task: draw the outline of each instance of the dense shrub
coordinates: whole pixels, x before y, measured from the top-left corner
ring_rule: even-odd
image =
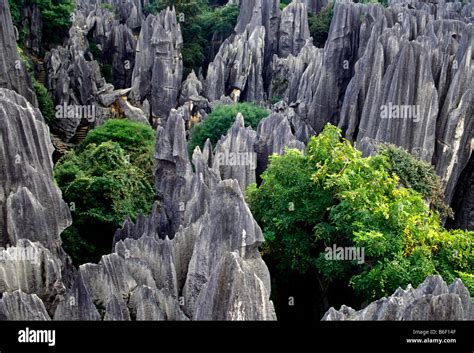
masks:
[[[145,172],[153,184],[153,157],[155,142],[155,132],[148,126],[141,123],[131,121],[124,119],[111,119],[104,124],[96,128],[89,133],[79,148],[83,150],[91,144],[99,145],[105,142],[110,141],[117,142],[128,156],[131,163]]]
[[[44,118],[47,123],[51,123],[55,119],[55,115],[54,104],[52,99],[46,87],[35,79],[33,79],[33,87],[35,91],[38,101],[39,108]]]
[[[72,256],[75,265],[98,261],[103,254],[110,253],[112,238],[116,229],[121,226],[127,216],[135,220],[139,213],[149,213],[154,200],[154,194],[152,168],[152,157],[154,133],[148,126],[126,121],[109,121],[103,126],[91,132],[78,151],[69,151],[56,165],[54,171],[55,180],[62,191],[64,200],[70,205],[73,218],[73,225],[62,233],[64,249]]]
[[[449,282],[463,273],[469,275],[474,272],[474,233],[462,231],[448,231],[442,228],[437,213],[430,210],[420,193],[410,188],[401,187],[398,176],[391,172],[392,167],[387,157],[383,155],[365,158],[345,140],[341,139],[341,131],[329,124],[320,135],[312,138],[305,154],[292,149],[282,156],[272,156],[269,168],[263,173],[261,186],[251,185],[247,191],[248,200],[255,218],[263,229],[266,242],[263,249],[264,254],[277,264],[280,273],[295,271],[302,273],[315,272],[315,281],[325,288],[330,287],[333,280],[343,280],[364,300],[373,300],[392,293],[399,287],[405,287],[410,283],[415,286],[422,282],[426,276],[439,273]],[[356,261],[331,261],[326,258],[326,249],[334,244],[340,247],[357,247],[365,252],[363,264]]]
[[[256,129],[260,120],[266,117],[270,114],[268,110],[250,103],[239,103],[231,105],[221,105],[216,107],[206,118],[201,124],[195,126],[191,132],[191,138],[188,147],[189,153],[192,154],[196,146],[203,147],[208,137],[213,145],[224,135],[226,135],[229,128],[231,127],[235,120],[236,115],[240,112],[244,116],[245,124],[246,126],[250,126]]]
[[[449,206],[444,201],[444,197],[443,186],[439,177],[431,165],[414,157],[408,152],[394,145],[387,144],[380,147],[380,154],[386,156],[390,164],[390,171],[398,175],[402,184],[406,187],[411,188],[417,191],[430,201],[433,208],[439,212],[443,217],[448,216],[453,217],[453,213]]]
[[[308,17],[308,21],[311,35],[313,38],[313,42],[316,47],[323,48],[327,40],[330,27],[333,15],[333,4],[332,2],[322,8],[320,12],[316,14],[309,12]]]

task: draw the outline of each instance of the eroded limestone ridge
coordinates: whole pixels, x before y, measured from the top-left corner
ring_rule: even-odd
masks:
[[[460,279],[456,279],[449,287],[440,276],[431,276],[426,278],[424,282],[415,289],[410,285],[404,290],[399,288],[389,297],[380,299],[371,303],[365,308],[359,311],[353,309],[344,305],[337,312],[334,308],[330,308],[323,317],[322,321],[342,321],[346,320],[359,321],[370,320],[407,321],[443,321],[466,320],[474,320],[474,299],[471,298],[469,292]]]

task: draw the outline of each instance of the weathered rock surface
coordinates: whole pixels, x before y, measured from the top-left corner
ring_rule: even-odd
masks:
[[[53,182],[51,157],[53,150],[49,135],[49,130],[43,119],[39,110],[35,108],[21,96],[10,90],[0,89],[0,134],[2,142],[2,168],[0,169],[1,183],[0,193],[1,233],[0,241],[2,246],[9,245],[16,245],[19,239],[27,239],[40,242],[48,249],[55,253],[59,252],[60,246],[59,234],[72,223],[69,209],[61,197],[61,192]]]
[[[390,297],[380,299],[370,304],[365,308],[359,311],[353,309],[344,305],[337,312],[334,308],[330,308],[323,317],[322,321],[342,321],[346,320],[357,321],[371,320],[408,321],[415,321],[419,320],[430,321],[474,320],[474,300],[470,297],[469,292],[460,279],[456,279],[449,287],[440,276],[431,276],[426,278],[424,282],[415,289],[409,285],[406,290],[400,288]]]
[[[195,174],[191,169],[187,156],[184,120],[173,110],[164,127],[158,127],[156,160],[157,190],[161,192],[160,209],[157,204],[149,217],[139,216],[136,225],[128,220],[115,236],[114,254],[103,256],[98,265],[90,264],[82,265],[72,290],[66,295],[56,311],[55,320],[69,317],[97,319],[97,311],[101,319],[110,320],[150,319],[161,320],[271,320],[276,319],[272,303],[269,299],[270,289],[269,272],[257,249],[263,241],[262,233],[245,202],[239,183],[235,180],[221,180],[219,174],[209,166],[211,155],[209,142],[202,153],[198,147],[193,156]],[[167,228],[162,227],[164,217],[168,220],[177,221]],[[229,286],[222,288],[222,278],[229,282]],[[176,227],[176,233],[170,233]]]
[[[51,157],[53,149],[49,135],[49,130],[42,117],[40,111],[32,106],[25,98],[10,90],[0,88],[0,136],[2,148],[2,160],[0,172],[0,223],[0,293],[10,293],[20,290],[26,294],[18,294],[8,297],[3,304],[4,313],[7,318],[12,317],[38,318],[45,307],[51,316],[58,303],[58,296],[64,293],[74,274],[69,257],[62,251],[60,236],[61,232],[72,223],[69,209],[61,197],[61,192],[53,182]],[[33,293],[44,302],[43,309],[38,306],[37,297],[26,296]],[[38,314],[24,312],[30,309],[37,309]]]
[[[223,43],[213,62],[209,65],[208,72],[206,79],[206,97],[211,101],[217,100],[224,95],[229,95],[236,89],[241,100],[254,101],[263,101],[265,97],[263,76],[264,71],[265,29],[263,26],[257,26],[253,30],[249,24],[247,29],[242,33],[228,39]]]
[[[227,135],[219,140],[216,146],[213,168],[219,171],[222,179],[237,179],[242,190],[245,190],[247,186],[256,181],[257,156],[255,152],[255,146],[257,134],[251,127],[245,127],[244,122],[244,117],[239,113],[236,118],[234,123],[229,130]]]
[[[9,0],[0,0],[0,46],[2,54],[0,56],[0,88],[6,88],[11,89],[23,96],[33,105],[37,107],[37,99],[33,89],[32,88],[32,83],[25,66],[21,60],[17,49],[16,38],[16,32],[12,22],[8,1]]]
[[[23,321],[49,321],[51,319],[45,308],[43,303],[36,294],[27,294],[21,291],[16,291],[12,293],[4,293],[0,299],[0,320]]]
[[[180,27],[178,23],[175,10],[168,8],[156,16],[150,14],[143,24],[137,46],[137,50],[132,79],[132,90],[131,97],[137,102],[142,102],[146,99],[150,100],[152,114],[157,117],[166,118],[172,108],[176,108],[178,101],[180,87],[182,79],[183,66],[181,54],[183,43]]]
[[[278,36],[279,41],[278,46],[278,56],[284,58],[291,54],[296,56],[305,45],[310,36],[308,21],[308,7],[303,3],[294,1],[282,11],[281,20]]]

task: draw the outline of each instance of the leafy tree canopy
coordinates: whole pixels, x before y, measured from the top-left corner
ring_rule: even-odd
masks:
[[[135,220],[139,213],[149,213],[154,201],[154,194],[152,168],[147,167],[152,157],[154,133],[149,126],[123,121],[111,121],[92,132],[78,151],[69,151],[56,165],[54,171],[55,180],[62,191],[64,200],[70,205],[74,224],[62,234],[64,248],[71,256],[77,265],[87,262],[97,262],[102,254],[110,253],[113,234],[117,228],[121,227],[127,216]],[[138,146],[140,138],[143,147]]]
[[[210,113],[202,123],[194,127],[191,133],[191,138],[188,147],[189,154],[192,154],[196,146],[203,147],[207,139],[209,138],[212,144],[216,144],[221,137],[226,134],[229,129],[233,124],[238,113],[241,113],[244,117],[245,125],[256,129],[261,119],[265,118],[269,115],[269,111],[259,106],[249,103],[236,103],[238,104],[226,105],[219,105]]]
[[[404,287],[410,283],[415,286],[422,282],[426,276],[439,273],[449,282],[460,276],[471,279],[474,271],[474,233],[460,230],[448,231],[441,226],[438,213],[429,209],[420,193],[412,189],[401,186],[399,176],[392,172],[392,167],[386,155],[364,158],[348,141],[341,138],[341,130],[328,124],[320,135],[311,139],[306,153],[290,150],[283,156],[272,156],[269,168],[262,174],[262,186],[251,185],[247,191],[247,197],[253,213],[263,230],[266,241],[262,250],[265,255],[273,258],[281,272],[296,271],[305,273],[311,270],[318,273],[319,279],[328,285],[334,280],[344,279],[364,300],[373,300],[390,294],[399,287]],[[326,258],[327,249],[335,244],[339,247],[357,247],[364,250],[364,261],[334,261]],[[472,284],[469,289],[474,293]]]

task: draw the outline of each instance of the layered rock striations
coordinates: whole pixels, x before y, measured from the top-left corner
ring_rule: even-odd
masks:
[[[177,108],[179,93],[182,79],[183,67],[181,52],[183,41],[180,28],[178,23],[175,10],[168,8],[156,16],[150,14],[143,24],[138,41],[136,52],[135,65],[132,78],[132,88],[131,97],[137,102],[142,103],[146,98],[150,102],[152,115],[156,117],[166,118],[172,108]]]
[[[53,181],[51,156],[53,151],[48,129],[39,110],[33,107],[25,98],[10,90],[0,88],[0,134],[2,149],[0,200],[0,292],[13,293],[18,290],[28,294],[36,294],[34,298],[16,294],[8,299],[4,299],[4,307],[15,307],[19,312],[8,313],[7,317],[23,317],[22,311],[25,307],[34,307],[38,303],[37,298],[41,299],[49,313],[53,313],[58,303],[58,296],[64,293],[74,273],[69,257],[62,251],[60,233],[71,224],[71,217],[68,206],[62,199],[60,191]],[[16,308],[10,301],[15,298],[21,301]]]
[[[13,90],[26,98],[29,102],[35,106],[37,106],[37,99],[34,91],[32,87],[32,83],[27,71],[25,64],[22,61],[18,52],[16,41],[18,32],[14,27],[12,22],[8,0],[0,0],[0,46],[1,50],[0,61],[0,88],[7,88]]]
[[[179,144],[185,133],[184,122],[181,116],[172,113],[168,119],[166,125],[158,134],[159,149],[163,151],[156,154],[157,176],[169,174],[170,180],[156,186],[162,193],[161,210],[155,209],[149,217],[140,217],[135,225],[129,221],[116,233],[114,253],[103,257],[98,265],[88,264],[81,266],[73,288],[60,304],[55,315],[56,319],[78,318],[116,320],[145,319],[164,320],[270,320],[277,319],[270,299],[270,280],[268,270],[257,249],[263,241],[262,233],[245,202],[238,180],[221,180],[218,172],[210,167],[210,148],[208,143],[202,153],[198,147],[193,156],[195,172],[191,171],[186,149]],[[169,219],[171,214],[173,218],[179,217],[176,234],[166,234],[161,231],[163,217]],[[180,180],[181,187],[170,182]],[[174,215],[172,211],[178,211],[182,215]],[[70,306],[71,301],[80,305]],[[178,205],[176,210],[170,207]]]
[[[357,311],[344,305],[337,312],[334,308],[330,308],[323,317],[322,321],[343,321],[347,320],[354,321],[379,320],[398,321],[451,321],[474,320],[474,299],[471,298],[469,292],[460,279],[456,279],[449,287],[440,276],[431,276],[426,278],[424,282],[415,289],[410,285],[404,290],[400,288],[395,291],[390,297],[380,299],[371,303],[364,309]]]

